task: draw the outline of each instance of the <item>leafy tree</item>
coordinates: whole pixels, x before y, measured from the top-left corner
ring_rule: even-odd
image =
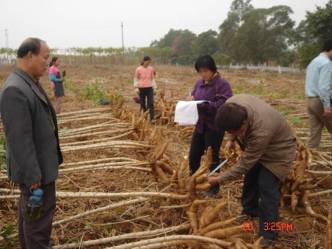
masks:
[[[171,29],[165,36],[158,41],[154,41],[151,45],[152,47],[161,48],[170,48],[171,50],[171,57],[170,59],[172,63],[186,64],[191,63],[192,63],[195,57],[193,53],[192,46],[196,38],[195,34],[188,30],[175,30]]]
[[[270,61],[279,61],[280,57],[288,50],[288,44],[289,36],[293,30],[294,23],[289,16],[292,12],[290,7],[281,5],[266,9],[256,9],[252,10],[245,16],[243,25],[239,29],[236,39],[238,45],[239,52],[237,55],[237,59],[248,63],[252,63],[256,64],[261,63],[266,63]]]
[[[235,42],[237,34],[238,34],[239,28],[242,25],[244,16],[250,12],[254,8],[251,4],[251,0],[233,0],[232,4],[227,18],[219,27],[220,34],[219,32],[220,49],[223,54],[229,56],[229,58],[233,57],[234,58],[238,56],[234,55],[238,52],[236,50],[237,45]]]
[[[254,9],[249,0],[234,0],[227,18],[219,27],[220,31],[219,35],[220,45],[221,46],[220,51],[225,55],[229,56],[233,62],[240,63],[252,63],[256,64],[263,63],[267,63],[273,61],[280,63],[281,57],[286,54],[291,54],[288,50],[293,32],[294,21],[291,21],[290,14],[293,13],[290,7],[282,5],[264,9]],[[283,63],[289,63],[284,60]]]
[[[208,54],[212,55],[218,51],[218,46],[219,46],[217,37],[218,35],[219,34],[215,31],[213,30],[209,30],[207,31],[202,33],[198,35],[197,39],[193,42],[193,52],[197,55],[201,55]]]
[[[319,7],[313,12],[307,12],[306,19],[302,21],[299,25],[296,30],[296,34],[294,39],[297,44],[297,59],[299,63],[302,67],[306,67],[310,62],[320,51],[320,49],[325,40],[331,39],[332,29],[332,0],[331,0],[323,7]]]

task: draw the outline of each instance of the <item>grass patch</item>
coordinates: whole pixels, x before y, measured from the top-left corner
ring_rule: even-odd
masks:
[[[0,170],[6,169],[7,168],[6,161],[6,151],[5,140],[4,136],[0,136]]]

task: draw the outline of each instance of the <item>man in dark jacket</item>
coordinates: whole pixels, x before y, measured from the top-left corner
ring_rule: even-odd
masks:
[[[44,74],[47,69],[47,61],[49,57],[50,51],[46,43],[38,38],[27,38],[18,49],[16,66],[14,70],[7,79],[1,92],[0,105],[1,117],[4,127],[7,149],[7,162],[9,179],[20,186],[21,193],[19,205],[19,226],[20,244],[23,249],[51,249],[50,240],[53,216],[55,209],[55,181],[58,175],[58,168],[62,161],[62,155],[60,150],[59,143],[56,115],[52,106],[45,92],[39,82],[39,78]],[[31,218],[27,214],[27,207],[32,191],[39,188],[43,190],[42,203],[42,211],[38,217]]]

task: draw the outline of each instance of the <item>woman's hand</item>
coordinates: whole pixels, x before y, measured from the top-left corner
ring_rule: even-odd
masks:
[[[55,89],[55,85],[54,82],[51,82],[50,85],[51,89],[55,90],[53,89]]]
[[[188,101],[193,101],[194,99],[194,97],[193,96],[189,96],[185,99]]]

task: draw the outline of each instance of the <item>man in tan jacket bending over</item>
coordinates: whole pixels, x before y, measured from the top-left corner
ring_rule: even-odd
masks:
[[[239,179],[244,175],[244,181],[242,197],[243,213],[252,217],[259,217],[259,235],[264,237],[262,245],[267,245],[276,239],[277,234],[269,228],[271,224],[277,222],[279,217],[278,212],[280,197],[280,183],[284,181],[289,173],[296,154],[296,140],[291,128],[283,117],[273,108],[270,105],[256,97],[244,94],[232,96],[219,110],[216,117],[216,125],[219,129],[227,131],[231,136],[225,147],[232,148],[237,141],[243,151],[241,158],[238,163],[229,169],[217,176],[212,176],[208,178],[210,185],[223,184],[228,181]]]

